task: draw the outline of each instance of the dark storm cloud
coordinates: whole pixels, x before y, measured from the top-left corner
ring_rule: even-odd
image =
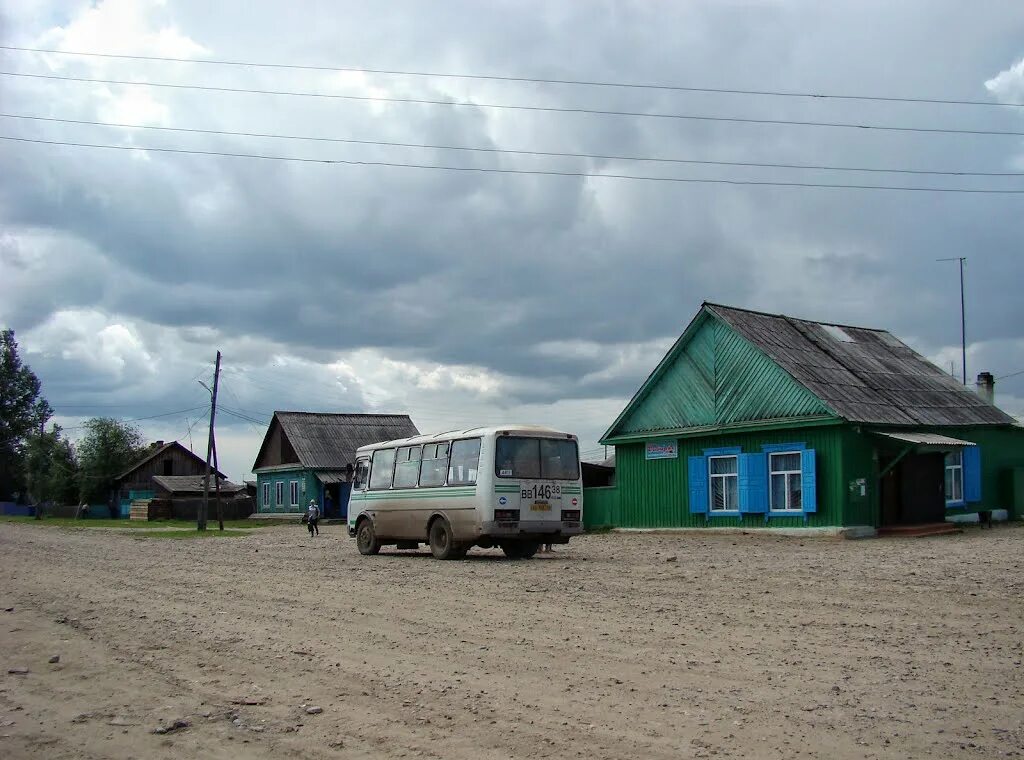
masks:
[[[46,247],[46,292],[12,295],[2,314],[19,327],[38,325],[59,308],[92,307],[173,329],[215,327],[220,336],[261,340],[325,360],[336,352],[372,346],[414,360],[481,366],[505,375],[543,380],[516,397],[524,401],[629,396],[651,367],[646,365],[589,383],[583,379],[606,366],[618,345],[677,335],[704,299],[891,329],[934,349],[957,341],[955,272],[934,259],[967,254],[974,340],[1019,337],[1024,310],[1010,283],[1023,281],[1019,197],[923,195],[651,183],[296,164],[210,157],[0,146],[2,217],[14,237],[4,242],[3,267],[13,269],[29,244],[23,231],[48,231],[61,240]],[[514,3],[390,4],[387,10],[314,3],[306,13],[264,19],[233,3],[170,6],[179,31],[220,57],[634,81],[675,82],[745,87],[987,98],[983,83],[1020,57],[1024,7],[998,2],[984,14],[963,3],[802,3],[782,1],[690,4]],[[149,92],[169,109],[162,123],[225,129],[508,148],[840,165],[1005,170],[1024,149],[1019,139],[887,133],[356,103],[194,92]],[[653,91],[370,77],[365,84],[401,96],[779,118],[1022,129],[1024,118],[1005,110],[684,94]],[[5,123],[7,133],[281,155],[688,176],[924,185],[1011,186],[1004,180],[844,175],[475,154],[17,124]],[[327,75],[106,63],[103,71],[152,79],[310,90],[329,86]],[[8,110],[110,120],[109,109],[84,85],[3,83]],[[605,351],[539,356],[534,348],[543,341],[588,341]],[[46,372],[66,374],[88,387],[88,370],[56,361]],[[91,64],[61,61],[64,73],[89,72]],[[17,29],[15,43],[29,40],[42,29]],[[250,32],[238,32],[238,13],[251,19]],[[95,379],[100,390],[117,378]]]

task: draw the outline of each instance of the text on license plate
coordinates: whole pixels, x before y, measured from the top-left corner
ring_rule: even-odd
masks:
[[[550,504],[546,502],[534,502],[531,506],[531,511],[537,512],[542,511],[546,512],[551,510]]]

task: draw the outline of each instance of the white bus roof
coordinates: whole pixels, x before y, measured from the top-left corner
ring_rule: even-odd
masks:
[[[423,444],[433,442],[494,435],[502,432],[534,435],[539,434],[553,434],[560,437],[565,436],[569,439],[576,440],[575,435],[554,429],[542,426],[518,424],[480,427],[459,430],[452,430],[431,434],[420,435],[362,446],[357,450],[356,454],[384,448]]]

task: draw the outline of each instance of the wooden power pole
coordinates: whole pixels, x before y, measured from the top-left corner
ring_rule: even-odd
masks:
[[[211,408],[205,474],[204,479],[203,500],[197,521],[197,530],[205,531],[207,527],[209,488],[209,482],[211,470],[211,458],[214,454],[215,448],[215,425],[216,407],[221,361],[221,353],[218,349],[216,356],[215,373],[213,387],[211,393]],[[219,510],[219,479],[217,483],[218,505]],[[220,528],[223,529],[223,523]]]

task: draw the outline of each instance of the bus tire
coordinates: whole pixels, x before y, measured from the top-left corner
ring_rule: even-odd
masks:
[[[356,539],[358,551],[363,555],[375,555],[379,553],[381,545],[376,535],[372,520],[368,518],[364,518],[357,524],[356,535]]]
[[[500,547],[508,559],[518,560],[531,558],[537,553],[539,546],[539,542],[523,541],[509,541],[500,543]]]
[[[433,556],[438,559],[443,560],[461,559],[465,556],[466,550],[456,545],[453,532],[450,525],[444,517],[437,517],[431,522],[429,530],[429,545]]]

